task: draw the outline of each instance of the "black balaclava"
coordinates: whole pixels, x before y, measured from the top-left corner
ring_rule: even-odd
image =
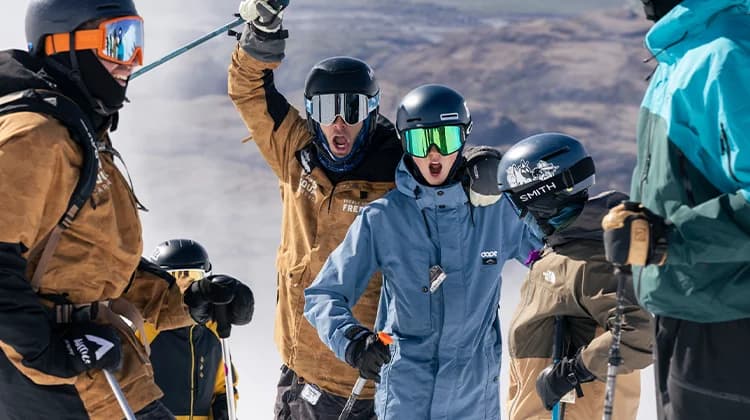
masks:
[[[677,5],[683,1],[681,0],[642,0],[643,5],[645,14],[647,19],[656,22],[668,13]]]
[[[123,105],[126,99],[126,92],[127,86],[123,87],[112,76],[92,51],[88,50],[74,51],[75,58],[71,57],[71,51],[52,55],[47,57],[48,69],[51,75],[61,83],[64,93],[70,96],[83,107],[87,108],[95,126],[98,131],[111,122],[114,116]]]

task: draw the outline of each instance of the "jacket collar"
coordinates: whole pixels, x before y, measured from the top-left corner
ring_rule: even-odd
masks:
[[[396,181],[397,189],[403,194],[411,198],[416,199],[418,207],[421,209],[445,206],[444,208],[453,208],[463,206],[468,202],[468,198],[460,182],[446,186],[433,187],[422,185],[417,181],[407,168],[406,164],[402,158],[396,170]]]
[[[645,40],[645,45],[659,61],[666,61],[662,54],[665,50],[681,41],[689,35],[691,36],[704,30],[707,24],[715,15],[735,6],[743,6],[746,10],[748,0],[684,0],[658,21],[654,25],[647,34]]]

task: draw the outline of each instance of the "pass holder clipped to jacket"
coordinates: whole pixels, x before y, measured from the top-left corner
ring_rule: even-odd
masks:
[[[429,271],[430,285],[429,289],[430,293],[435,293],[445,280],[447,277],[446,273],[440,265],[433,265]]]

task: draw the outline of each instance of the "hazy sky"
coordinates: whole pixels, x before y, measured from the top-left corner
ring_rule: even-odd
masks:
[[[235,329],[231,340],[233,352],[240,375],[240,397],[239,417],[243,419],[271,418],[280,362],[272,338],[276,283],[274,261],[279,236],[280,210],[277,182],[262,162],[254,145],[240,143],[247,131],[226,96],[226,69],[234,42],[226,36],[222,36],[132,82],[128,95],[131,101],[121,113],[121,128],[113,136],[114,145],[122,152],[134,182],[136,194],[152,211],[143,215],[144,231],[144,253],[148,254],[160,241],[180,237],[193,238],[206,245],[216,271],[234,275],[249,284],[256,294],[256,316],[249,326]],[[233,19],[238,1],[173,0],[141,1],[137,4],[146,26],[145,62],[150,62],[171,50]],[[0,19],[0,48],[25,48],[24,25],[25,2],[6,1]],[[513,262],[506,267],[501,310],[503,325],[507,326],[518,298],[518,289],[524,268]],[[644,381],[643,409],[639,419],[653,418],[652,380],[649,372]],[[502,378],[503,396],[507,393],[507,362],[504,351]],[[291,25],[295,20],[293,3],[287,13]],[[284,81],[277,81],[278,86],[284,91]],[[290,98],[291,103],[299,103],[299,98]],[[305,41],[290,39],[290,43]]]

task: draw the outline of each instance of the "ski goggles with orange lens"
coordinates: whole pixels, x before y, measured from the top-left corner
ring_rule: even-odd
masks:
[[[207,272],[201,269],[183,269],[181,270],[167,270],[175,279],[180,280],[187,280],[191,282],[197,281],[205,278],[208,274]]]
[[[365,120],[372,111],[378,108],[380,96],[379,93],[372,97],[369,97],[363,94],[351,93],[342,93],[340,94],[325,94],[315,95],[309,99],[305,99],[306,110],[312,119],[322,125],[332,125],[339,115],[349,126]]]
[[[464,143],[466,138],[463,127],[454,125],[444,126],[425,128],[417,128],[406,130],[402,133],[404,148],[409,155],[420,158],[427,157],[432,146],[436,146],[441,155],[447,156],[458,151]]]
[[[96,29],[82,29],[74,32],[75,44],[73,49],[78,50],[94,49],[100,59],[115,63],[127,65],[143,65],[144,34],[142,17],[136,16],[127,16],[102,21]],[[70,51],[70,33],[59,33],[45,37],[45,55],[50,55],[63,52]]]

